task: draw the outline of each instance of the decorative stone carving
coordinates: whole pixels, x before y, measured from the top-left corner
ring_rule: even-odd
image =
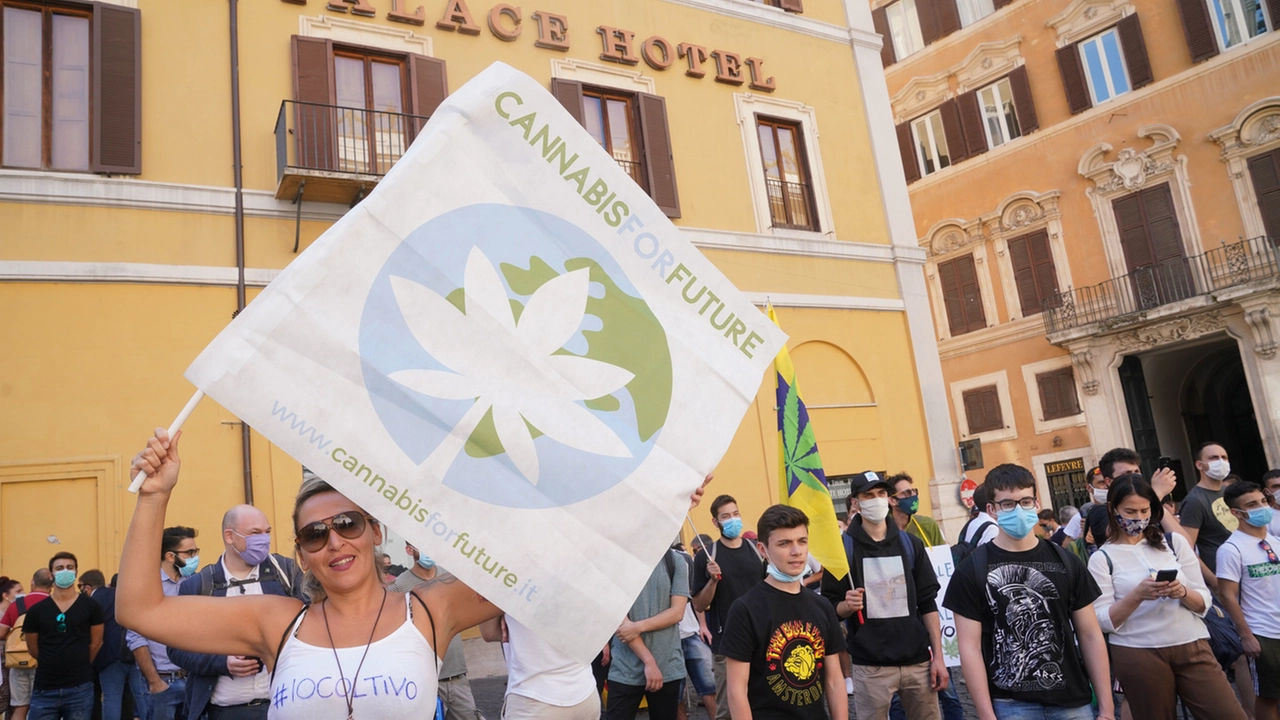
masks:
[[[1247,171],[1247,161],[1248,157],[1280,146],[1280,96],[1272,96],[1253,103],[1239,112],[1232,123],[1209,133],[1209,138],[1221,146],[1220,158],[1226,165],[1241,216],[1244,222],[1246,237],[1257,237],[1267,233],[1261,214],[1256,191]]]
[[[1134,10],[1129,0],[1075,0],[1061,12],[1048,20],[1045,25],[1053,28],[1057,35],[1057,46],[1062,47],[1087,37],[1119,20]]]
[[[985,85],[999,77],[1006,75],[1024,62],[1020,52],[1021,35],[1017,35],[1005,40],[980,43],[969,52],[964,59],[948,71],[956,76],[958,87],[958,92],[962,93]]]
[[[929,258],[946,255],[964,249],[981,242],[985,239],[980,222],[951,219],[940,223],[931,229],[922,245],[926,247]]]
[[[1226,323],[1218,313],[1204,313],[1140,328],[1119,334],[1116,338],[1116,349],[1122,353],[1145,350],[1162,345],[1193,339],[1225,329]]]
[[[895,123],[900,123],[916,117],[929,109],[937,107],[953,96],[949,82],[950,70],[944,70],[933,75],[912,77],[891,99],[891,105],[895,118]]]
[[[1088,350],[1071,353],[1071,360],[1082,390],[1088,395],[1096,395],[1099,389],[1099,382],[1096,377],[1093,362],[1093,353]]]
[[[1268,360],[1273,359],[1276,355],[1278,345],[1276,332],[1272,316],[1268,307],[1262,307],[1246,312],[1245,317],[1253,335],[1255,353],[1260,357]]]
[[[1048,220],[1059,218],[1058,199],[1061,193],[1057,190],[1044,193],[1025,191],[1012,194],[1000,203],[995,214],[984,217],[991,235],[996,236],[1008,232],[1020,231],[1028,227],[1043,224]]]
[[[1121,149],[1116,162],[1112,165],[1112,177],[1097,186],[1101,192],[1109,192],[1122,187],[1130,192],[1142,189],[1149,177],[1173,171],[1173,163],[1169,161],[1157,162],[1145,154],[1130,148]]]
[[[1166,125],[1152,125],[1142,126],[1138,132],[1138,136],[1152,140],[1151,147],[1141,151],[1129,146],[1120,150],[1115,161],[1107,162],[1105,156],[1111,152],[1112,146],[1106,143],[1098,143],[1083,156],[1078,169],[1081,175],[1094,180],[1098,193],[1111,193],[1122,189],[1129,192],[1141,189],[1154,177],[1165,175],[1174,171],[1176,165],[1171,153],[1181,139],[1176,130]]]

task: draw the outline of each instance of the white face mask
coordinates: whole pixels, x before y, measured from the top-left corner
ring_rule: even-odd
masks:
[[[1092,491],[1093,500],[1095,504],[1104,505],[1107,503],[1108,493],[1109,492],[1107,488],[1094,488]]]
[[[876,498],[872,499],[859,501],[861,514],[867,518],[872,522],[877,524],[883,522],[889,513],[889,503],[888,498]]]
[[[1227,477],[1231,472],[1229,460],[1213,460],[1208,463],[1208,467],[1205,471],[1206,475],[1212,479],[1220,481]]]

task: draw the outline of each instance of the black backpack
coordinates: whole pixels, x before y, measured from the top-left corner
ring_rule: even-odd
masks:
[[[950,547],[955,565],[957,568],[962,560],[970,556],[979,545],[981,539],[989,527],[996,524],[990,521],[984,522],[972,536],[971,542],[965,540],[969,526],[978,518],[974,518],[966,522],[960,533],[958,542]]]

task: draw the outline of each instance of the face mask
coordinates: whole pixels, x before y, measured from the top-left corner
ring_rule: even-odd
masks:
[[[200,559],[198,554],[187,559],[183,565],[177,566],[180,574],[183,577],[189,577],[197,571]]]
[[[70,587],[76,583],[76,570],[63,569],[65,570],[59,570],[54,573],[54,583],[58,588],[65,589]]]
[[[1092,491],[1092,497],[1095,504],[1104,505],[1107,503],[1109,489],[1105,488],[1099,489],[1095,487]]]
[[[1269,525],[1273,518],[1273,512],[1272,508],[1264,506],[1250,509],[1245,519],[1248,524],[1254,527],[1265,527]]]
[[[434,560],[428,556],[420,553],[416,562],[421,567],[426,570],[434,568],[436,564]]]
[[[1214,460],[1209,462],[1205,474],[1212,479],[1220,481],[1228,476],[1231,472],[1229,460]]]
[[[1150,522],[1150,517],[1135,519],[1117,516],[1117,522],[1121,529],[1127,534],[1131,536],[1135,536],[1141,534],[1148,526]]]
[[[792,583],[799,582],[803,577],[803,573],[795,575],[789,575],[784,573],[773,565],[773,563],[768,563],[767,570],[769,576],[782,583]]]
[[[889,511],[888,498],[874,498],[869,500],[859,501],[860,510],[861,514],[872,522],[878,524],[884,521]]]
[[[918,511],[919,503],[919,497],[914,497],[896,499],[896,504],[899,510],[908,515],[913,515]]]
[[[723,536],[727,538],[732,539],[739,537],[743,528],[743,524],[741,518],[731,518],[721,523],[721,531]]]
[[[1038,523],[1038,512],[1034,509],[1024,509],[1019,506],[1007,511],[999,511],[997,515],[997,523],[999,528],[1015,539],[1021,540],[1027,536]]]
[[[266,560],[270,550],[270,535],[266,532],[244,536],[246,548],[238,553],[245,563],[251,566],[259,565]]]

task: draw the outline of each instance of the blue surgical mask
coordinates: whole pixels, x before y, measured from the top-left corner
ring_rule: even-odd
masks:
[[[178,567],[181,577],[190,577],[198,570],[200,558],[198,554],[187,559],[184,564]]]
[[[76,570],[65,569],[54,572],[54,583],[58,588],[65,589],[70,587],[76,583]]]
[[[1253,527],[1265,527],[1270,524],[1273,518],[1273,509],[1266,506],[1249,509],[1246,522]]]
[[[721,531],[723,536],[727,538],[732,539],[739,537],[743,528],[743,524],[741,518],[731,518],[721,523]]]
[[[428,556],[420,553],[416,561],[419,566],[426,570],[430,570],[436,566],[436,562]]]
[[[803,573],[795,575],[789,575],[776,568],[773,563],[768,563],[767,570],[769,576],[782,583],[792,583],[801,581],[803,577]]]
[[[1026,509],[1019,506],[1011,510],[999,511],[997,515],[997,523],[999,528],[1015,539],[1022,539],[1032,532],[1038,521],[1038,512],[1033,508]]]

